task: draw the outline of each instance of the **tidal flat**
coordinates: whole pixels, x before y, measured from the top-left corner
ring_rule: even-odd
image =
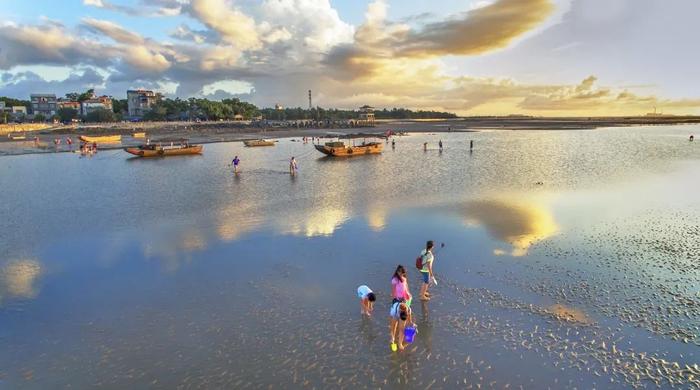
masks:
[[[296,138],[283,138],[272,148],[246,148],[239,142],[206,144],[203,155],[153,159],[131,158],[121,150],[101,151],[91,158],[65,153],[0,157],[0,389],[85,388],[385,388],[418,389],[489,388],[700,388],[700,142],[688,142],[688,135],[700,132],[697,125],[611,128],[574,131],[536,130],[432,133],[427,123],[425,132],[400,137],[381,154],[333,160]],[[410,289],[416,296],[421,281],[413,262],[429,238],[445,245],[436,256],[432,301],[412,303],[419,334],[404,353],[391,353],[387,326],[392,274],[398,263],[408,267]],[[370,286],[379,296],[371,319],[361,317],[355,290],[361,283]],[[291,177],[286,167],[292,155],[299,161],[299,174]],[[235,154],[242,160],[238,176],[228,165]]]

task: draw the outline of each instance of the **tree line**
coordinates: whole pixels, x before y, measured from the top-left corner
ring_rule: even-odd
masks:
[[[239,119],[248,120],[260,119],[284,121],[300,120],[317,121],[339,121],[360,119],[361,110],[326,109],[321,107],[306,109],[300,107],[292,108],[259,108],[253,104],[233,98],[216,101],[203,98],[175,99],[160,97],[147,113],[139,120],[146,121],[169,121],[200,120],[204,121],[233,120]],[[49,119],[67,123],[79,118],[88,122],[111,122],[120,121],[128,118],[128,110],[127,99],[112,99],[112,110],[100,109],[93,110],[82,118],[78,110],[71,108],[60,108],[52,118],[46,118],[40,114],[34,116],[34,121],[39,122]],[[422,110],[415,111],[403,108],[375,110],[375,119],[444,119],[457,117],[454,113]],[[81,102],[91,98],[94,94],[94,90],[90,89],[82,93],[72,92],[65,95],[66,100]],[[5,97],[0,97],[0,101],[4,101],[7,106],[24,106],[31,111],[31,101],[21,100]]]

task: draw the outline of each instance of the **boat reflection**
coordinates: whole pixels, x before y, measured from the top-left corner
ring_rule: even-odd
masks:
[[[4,297],[9,298],[21,298],[30,299],[36,297],[38,290],[35,285],[42,272],[41,264],[38,261],[31,259],[12,260],[0,269],[0,303],[2,303]]]
[[[493,255],[502,255],[509,254],[515,257],[525,256],[530,248],[535,242],[543,240],[556,234],[558,227],[551,212],[545,207],[533,201],[522,199],[513,199],[502,197],[471,201],[462,206],[466,219],[465,223],[469,226],[477,225],[485,227],[492,236],[510,245],[511,249],[494,248]]]

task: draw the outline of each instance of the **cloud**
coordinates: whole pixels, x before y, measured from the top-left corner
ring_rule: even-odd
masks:
[[[555,8],[550,0],[499,0],[468,11],[451,18],[427,24],[419,30],[413,29],[405,24],[387,22],[387,6],[384,0],[377,0],[369,4],[364,25],[358,30],[356,37],[358,44],[370,52],[389,52],[392,56],[407,57],[429,57],[448,55],[475,55],[505,47],[517,38],[544,22]]]
[[[224,0],[192,0],[190,7],[190,12],[200,21],[208,27],[217,32],[221,37],[222,41],[241,50],[257,48],[261,46],[260,39],[258,35],[255,21],[250,17],[228,3]]]
[[[86,68],[80,71],[75,71],[71,73],[64,80],[47,81],[37,74],[31,71],[15,73],[15,74],[7,72],[2,74],[0,86],[2,91],[2,95],[12,96],[27,99],[30,93],[40,92],[51,93],[55,93],[60,96],[73,91],[83,91],[92,88],[96,89],[105,87],[105,80],[103,76],[95,70],[91,68]]]
[[[474,55],[505,47],[517,38],[544,22],[554,9],[553,4],[548,0],[499,0],[487,5],[464,13],[459,17],[429,24],[419,31],[411,31],[400,40],[398,52],[403,55],[433,56],[440,55]]]
[[[182,6],[180,2],[176,0],[141,0],[141,7],[133,7],[115,4],[108,0],[83,0],[83,5],[109,10],[126,14],[132,16],[175,16],[181,13]]]
[[[124,60],[139,70],[151,72],[162,72],[169,68],[171,65],[164,55],[156,51],[154,51],[144,46],[134,46],[125,51],[124,56]]]
[[[82,23],[88,30],[98,34],[103,34],[120,43],[131,44],[144,44],[144,38],[137,34],[127,30],[115,23],[109,21],[90,18],[83,18]]]
[[[0,48],[0,69],[9,69],[16,65],[50,64],[67,65],[88,64],[107,65],[116,54],[109,47],[94,41],[76,37],[65,28],[54,23],[50,23],[39,25],[20,25],[10,24],[0,25]]]
[[[169,35],[174,38],[185,41],[189,41],[198,44],[202,44],[206,42],[214,42],[214,37],[210,34],[209,30],[193,30],[188,26],[184,24],[180,24],[174,31],[172,31]]]
[[[697,112],[700,106],[695,99],[665,99],[648,94],[640,95],[638,87],[615,88],[599,84],[595,67],[571,80],[595,73],[578,83],[522,82],[506,77],[472,77],[459,72],[444,57],[474,58],[510,46],[509,52],[528,43],[521,39],[550,21],[553,7],[550,0],[498,0],[479,3],[463,12],[442,18],[430,13],[392,22],[386,1],[375,0],[368,5],[363,23],[357,26],[344,22],[328,0],[264,0],[260,2],[223,0],[139,0],[137,11],[103,0],[90,0],[84,4],[142,17],[166,9],[181,15],[170,35],[171,41],[157,40],[121,26],[113,20],[85,18],[76,27],[67,27],[58,22],[43,19],[35,25],[21,25],[10,22],[0,23],[0,69],[39,64],[55,64],[74,69],[69,78],[55,83],[43,80],[34,73],[11,71],[2,75],[3,94],[15,93],[24,98],[30,89],[52,90],[79,89],[78,85],[97,84],[116,96],[123,96],[125,88],[141,86],[155,89],[167,84],[169,92],[182,97],[209,95],[219,97],[235,95],[235,91],[218,87],[222,81],[253,86],[245,97],[260,105],[304,106],[308,88],[313,90],[315,102],[322,105],[350,108],[365,104],[454,111],[466,115],[486,115],[519,113],[541,115],[643,114],[656,106],[669,112]],[[82,80],[96,70],[99,80]]]
[[[404,61],[408,59],[429,59],[449,55],[476,55],[502,48],[543,22],[553,10],[553,4],[548,0],[499,0],[468,11],[451,18],[427,24],[420,30],[414,29],[406,24],[387,21],[388,7],[384,0],[376,0],[369,4],[365,16],[365,21],[358,29],[353,43],[335,46],[324,60],[338,76],[351,79],[386,73],[386,65],[391,62]]]

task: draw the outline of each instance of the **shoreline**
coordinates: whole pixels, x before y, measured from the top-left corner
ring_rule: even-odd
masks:
[[[550,118],[508,117],[481,117],[475,118],[440,119],[436,120],[379,120],[374,127],[310,128],[302,128],[285,126],[257,127],[242,122],[158,122],[124,123],[97,125],[62,126],[25,133],[27,140],[13,140],[8,137],[0,137],[0,156],[65,152],[72,152],[65,144],[66,136],[74,139],[73,150],[78,149],[79,135],[98,136],[112,134],[119,134],[123,136],[121,144],[101,145],[99,150],[112,150],[144,144],[146,139],[132,137],[133,132],[146,132],[148,138],[154,140],[165,138],[180,138],[187,139],[194,144],[203,144],[223,142],[241,142],[254,139],[275,139],[293,137],[309,137],[334,138],[336,134],[373,133],[384,134],[388,129],[398,133],[427,133],[535,130],[545,131],[588,130],[610,127],[651,126],[675,126],[700,124],[700,117],[642,117],[620,118]],[[55,138],[63,140],[58,149],[52,145]],[[39,137],[40,147],[36,147],[32,138]]]

